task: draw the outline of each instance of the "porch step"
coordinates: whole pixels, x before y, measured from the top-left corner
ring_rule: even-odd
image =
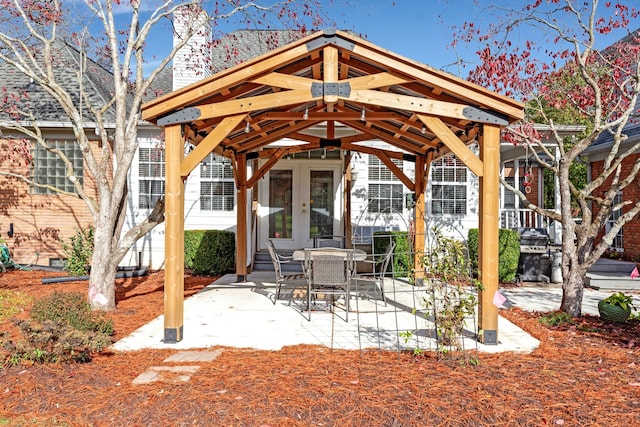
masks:
[[[270,256],[268,250],[260,250],[256,252],[254,260],[254,271],[274,271],[274,267]],[[290,273],[302,273],[302,268],[300,262],[292,262],[288,263],[282,264],[282,271]],[[294,251],[278,250],[278,253],[284,256],[291,256]]]
[[[587,273],[585,280],[585,286],[591,288],[600,290],[623,291],[640,291],[640,279],[631,279],[629,275],[623,275],[616,273],[598,272],[600,273]]]
[[[629,276],[636,266],[636,263],[602,258],[597,261],[589,270],[586,276],[585,286],[590,287],[595,289],[617,291],[640,291],[640,278],[633,279]]]

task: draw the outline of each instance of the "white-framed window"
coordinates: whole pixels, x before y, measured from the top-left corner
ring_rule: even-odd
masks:
[[[231,161],[225,157],[210,153],[202,162],[200,166],[200,209],[204,211],[233,211],[235,200],[235,186]]]
[[[437,215],[467,215],[467,194],[468,170],[464,163],[454,156],[450,155],[433,162],[431,166],[431,213]]]
[[[521,199],[516,194],[505,187],[504,190],[504,198],[503,209],[517,209],[522,208],[523,203]],[[517,188],[523,192],[525,191],[524,184],[524,177],[519,177],[519,184]],[[515,186],[515,177],[504,177],[505,181],[512,186]]]
[[[611,228],[616,221],[623,215],[622,208],[612,211],[609,217],[606,222],[605,227],[605,231],[608,233]],[[623,231],[624,227],[622,227],[617,234],[611,244],[609,248],[621,251],[624,250],[623,241]],[[619,191],[615,196],[612,203],[614,206],[622,202],[622,195]]]
[[[163,148],[157,147],[141,147],[139,150],[139,158],[138,162],[139,172],[139,207],[142,209],[150,209],[154,207],[158,200],[164,197],[165,189],[165,153]]]
[[[41,144],[35,144],[32,148],[32,156],[31,179],[38,184],[49,185],[63,191],[74,193],[76,192],[74,184],[67,176],[66,166],[62,160],[57,154],[45,149]],[[46,141],[50,148],[61,150],[73,165],[74,175],[82,186],[84,178],[83,158],[81,149],[75,141]],[[53,190],[46,188],[35,186],[31,187],[32,194],[56,194]]]
[[[403,209],[403,186],[398,179],[377,156],[369,154],[368,159],[368,211],[372,213],[402,213]],[[401,169],[403,168],[402,161],[398,159],[392,159],[393,163]]]

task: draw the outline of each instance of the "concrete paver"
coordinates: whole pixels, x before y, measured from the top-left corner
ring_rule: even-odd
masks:
[[[222,352],[222,350],[218,349],[217,350],[201,351],[179,351],[163,361],[163,362],[167,363],[176,362],[210,362],[216,359]]]
[[[199,370],[201,366],[186,366],[183,365],[179,366],[154,366],[149,368],[133,380],[132,384],[136,385],[145,384],[158,381],[185,382],[188,382],[193,374]]]

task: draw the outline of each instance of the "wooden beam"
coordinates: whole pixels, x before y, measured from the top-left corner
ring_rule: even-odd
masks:
[[[375,135],[375,137],[396,147],[414,154],[425,154],[428,149],[433,147],[424,145],[416,146],[418,144],[412,144],[403,140],[394,138],[390,135],[386,134],[379,130],[358,121],[345,121],[341,123],[367,134]]]
[[[309,54],[307,46],[303,44],[272,54],[269,58],[260,57],[260,60],[251,60],[237,66],[221,72],[207,79],[156,99],[143,105],[142,110],[142,119],[147,120],[152,120],[157,117],[193,104],[214,94],[222,91],[243,82],[249,81],[287,63],[291,63]]]
[[[392,69],[399,74],[410,76],[419,81],[441,88],[445,91],[462,97],[475,105],[479,104],[498,111],[511,117],[515,120],[524,118],[523,105],[517,101],[475,85],[451,75],[437,71],[427,66],[390,56],[374,49],[374,44],[367,48],[366,43],[357,43],[351,53],[352,57],[360,57],[371,63],[379,64],[386,68]]]
[[[253,83],[255,83],[285,89],[291,89],[306,90],[311,91],[312,83],[322,83],[322,81],[293,75],[272,72],[252,80]]]
[[[289,106],[302,103],[310,102],[314,100],[312,93],[308,90],[296,89],[263,95],[259,95],[251,97],[235,99],[216,103],[199,105],[194,107],[200,109],[200,115],[198,120],[204,120],[216,117],[220,117],[234,115],[241,113],[249,113],[265,109],[270,109]]]
[[[184,183],[181,176],[180,169],[184,151],[181,129],[181,125],[172,125],[165,128],[165,156],[166,160],[165,181],[165,262],[164,315],[164,343],[174,343],[183,340],[184,304]]]
[[[393,134],[392,137],[395,140],[402,141],[401,137],[410,141],[414,144],[423,147],[420,152],[425,155],[429,148],[435,148],[438,143],[434,140],[430,139],[428,135],[416,134],[402,129],[407,125],[410,127],[414,126],[410,123],[404,122],[401,128],[399,128],[387,122],[374,122],[371,127],[375,129],[379,128]]]
[[[406,84],[411,80],[386,72],[381,72],[383,73],[371,74],[359,77],[356,77],[340,81],[340,83],[348,83],[351,90],[374,89],[395,85]]]
[[[360,120],[361,112],[346,112],[342,111],[338,112],[315,112],[309,111],[308,116],[306,120],[317,120],[321,121],[330,120]],[[258,116],[257,119],[262,120],[282,120],[287,121],[294,120],[298,121],[306,119],[303,118],[304,112],[267,112]],[[407,118],[400,114],[392,112],[375,112],[366,114],[367,121],[392,120],[402,121]]]
[[[470,105],[442,101],[374,90],[364,90],[352,90],[348,98],[342,97],[351,101],[366,104],[432,115],[448,117],[464,120],[469,120],[469,111],[478,111]]]
[[[415,185],[413,181],[405,175],[403,171],[387,156],[385,152],[379,151],[376,155],[399,180],[411,191],[415,191]]]
[[[246,114],[240,114],[240,115],[225,117],[182,161],[180,173],[182,177],[188,176],[191,171],[210,153],[222,142],[222,140],[240,124],[246,116]]]
[[[418,114],[419,120],[433,132],[441,141],[444,144],[478,177],[482,176],[483,172],[483,165],[481,160],[470,150],[468,146],[461,141],[438,117],[428,116]]]
[[[399,151],[392,151],[370,146],[354,144],[353,143],[343,142],[340,148],[344,150],[354,151],[369,154],[376,155],[381,152],[385,154],[387,157],[402,160],[404,159],[405,154]],[[374,139],[373,137],[368,139]]]
[[[247,182],[247,187],[251,188],[278,162],[287,152],[287,147],[280,147],[272,153],[268,159],[258,170],[254,172],[252,176]]]
[[[236,248],[236,273],[238,282],[245,282],[247,278],[247,238],[248,234],[247,225],[247,175],[246,177],[247,163],[246,156],[243,152],[236,156],[236,172],[238,185],[236,207],[237,205]]]
[[[339,78],[338,71],[338,49],[333,46],[328,46],[323,49],[323,76],[324,84],[337,83]],[[325,103],[330,105],[338,101],[338,94],[332,95],[325,94],[324,99]],[[330,107],[328,105],[328,111],[331,111]]]
[[[288,126],[283,126],[279,123],[280,129],[272,131],[269,129],[268,137],[261,137],[245,143],[240,143],[236,141],[229,146],[237,151],[235,152],[248,152],[264,146],[288,136],[291,134],[307,128],[319,123],[314,121],[303,121],[305,122],[293,123],[295,122],[288,123]]]
[[[498,277],[499,253],[498,243],[499,235],[499,197],[500,189],[499,180],[500,158],[500,128],[496,126],[484,125],[483,135],[480,142],[480,156],[484,167],[483,174],[479,179],[480,184],[479,225],[479,277],[483,286],[479,293],[479,311],[478,316],[481,341],[486,344],[498,344],[498,307],[493,304],[493,299],[498,289],[499,282]]]

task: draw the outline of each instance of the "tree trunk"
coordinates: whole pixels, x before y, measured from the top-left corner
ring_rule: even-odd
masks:
[[[569,314],[573,317],[580,317],[582,314],[582,304],[584,285],[584,280],[587,270],[580,266],[574,264],[572,268],[565,270],[569,273],[563,277],[563,286],[562,284],[563,293],[560,310]]]
[[[120,259],[114,255],[112,248],[113,239],[112,237],[113,221],[105,220],[107,221],[95,223],[94,242],[94,248],[90,274],[88,296],[92,309],[108,311],[115,309],[115,277]]]

